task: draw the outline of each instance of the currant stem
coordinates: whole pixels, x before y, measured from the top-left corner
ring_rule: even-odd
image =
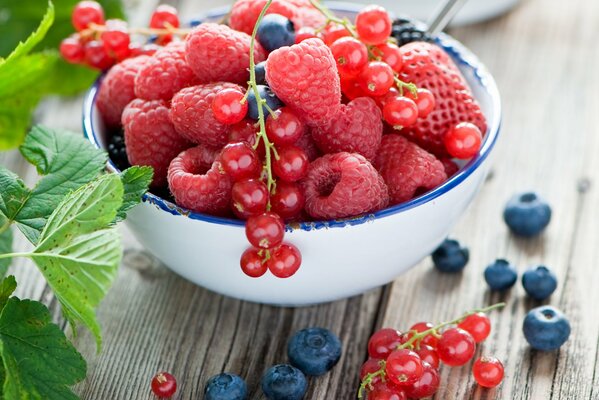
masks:
[[[321,4],[316,0],[310,0],[310,3],[320,12],[326,17],[326,21],[324,26],[321,29],[325,27],[331,22],[337,23],[341,25],[355,38],[359,37],[358,36],[354,26],[346,17],[342,19],[337,17],[325,6]]]
[[[180,36],[184,36],[190,33],[192,29],[183,29],[175,28],[170,25],[163,29],[145,28],[128,28],[127,31],[130,34],[138,34],[150,36],[153,35],[165,35],[172,34]],[[91,23],[88,28],[80,32],[81,36],[96,36],[107,30],[106,29],[106,26],[93,23]]]
[[[401,80],[396,76],[395,76],[394,80],[397,87],[398,87],[399,92],[403,97],[404,89],[404,88],[411,92],[412,94],[413,95],[417,97],[417,86],[412,83],[407,83]]]
[[[367,374],[363,381],[361,383],[358,392],[358,398],[361,399],[367,387],[372,388],[372,382],[375,377],[380,376],[384,379],[384,377],[386,366],[386,361],[381,359],[380,364],[380,369],[372,373]]]

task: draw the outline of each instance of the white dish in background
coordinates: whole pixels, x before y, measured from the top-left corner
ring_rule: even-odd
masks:
[[[240,255],[248,246],[242,221],[220,218],[185,210],[157,196],[148,193],[144,197],[144,201],[130,212],[126,222],[140,242],[155,256],[176,273],[199,285],[224,295],[255,302],[282,305],[304,305],[331,301],[356,295],[391,281],[411,268],[428,255],[443,241],[477,194],[485,179],[490,167],[490,155],[499,133],[501,114],[500,98],[495,82],[488,71],[473,54],[457,41],[446,35],[440,35],[438,42],[454,59],[466,78],[488,121],[488,129],[480,153],[444,184],[408,202],[385,209],[373,214],[348,220],[305,223],[298,227],[288,228],[285,240],[294,244],[300,249],[303,259],[301,269],[289,279],[278,279],[268,273],[257,280],[244,275],[239,266]],[[83,122],[84,135],[96,146],[106,148],[107,134],[95,105],[95,99],[100,80],[88,92],[84,105]],[[341,14],[350,14],[351,6],[343,9],[333,8]],[[210,17],[221,17],[216,12],[209,12]],[[115,172],[115,166],[110,163],[107,168]]]

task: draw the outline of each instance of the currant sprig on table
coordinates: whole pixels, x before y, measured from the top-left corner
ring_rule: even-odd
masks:
[[[440,362],[450,366],[461,366],[471,360],[476,350],[476,345],[487,338],[491,329],[491,322],[485,313],[504,307],[506,303],[498,303],[488,307],[472,310],[455,319],[434,325],[426,322],[417,323],[403,334],[392,329],[382,329],[374,333],[369,340],[369,360],[362,366],[361,381],[358,391],[358,398],[372,400],[386,399],[395,394],[399,399],[431,397],[438,389],[440,382],[438,370]],[[473,371],[475,379],[481,386],[489,387],[499,385],[503,376],[503,367],[499,361],[492,357],[481,357],[475,364]]]

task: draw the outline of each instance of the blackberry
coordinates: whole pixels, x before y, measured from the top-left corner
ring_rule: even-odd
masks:
[[[392,30],[391,36],[398,41],[398,46],[402,46],[408,43],[419,41],[432,42],[434,38],[424,30],[418,27],[413,21],[403,18],[398,18],[393,21]]]
[[[123,133],[121,132],[117,132],[112,135],[109,140],[107,148],[108,153],[111,160],[116,165],[118,169],[122,170],[126,169],[130,166],[127,155]]]

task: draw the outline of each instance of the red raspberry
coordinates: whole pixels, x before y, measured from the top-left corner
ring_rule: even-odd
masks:
[[[380,149],[375,159],[375,165],[388,185],[391,204],[398,204],[409,200],[422,191],[427,191],[443,183],[447,178],[443,165],[436,157],[400,135],[390,134],[383,137]]]
[[[266,3],[266,0],[239,0],[232,6],[229,19],[229,26],[233,29],[251,35],[260,13]],[[266,13],[267,14],[275,13],[283,16],[289,19],[294,19],[296,12],[296,6],[285,0],[273,0]]]
[[[102,81],[97,97],[97,106],[103,118],[104,123],[110,128],[118,128],[121,123],[121,117],[123,110],[128,103],[135,99],[134,86],[135,78],[138,72],[145,64],[150,57],[142,55],[134,58],[127,59],[111,68]]]
[[[439,47],[433,44],[421,42],[414,42],[400,47],[404,63],[399,78],[404,81],[414,83],[420,88],[429,89],[432,93],[436,101],[435,107],[426,118],[419,118],[415,124],[401,132],[425,149],[437,155],[447,155],[444,142],[445,135],[455,125],[462,122],[470,122],[477,126],[484,135],[487,129],[486,120],[466,81],[457,67],[448,55]]]
[[[313,138],[310,128],[307,128],[304,134],[298,140],[294,145],[300,148],[305,152],[307,156],[309,161],[312,161],[321,156],[321,154]]]
[[[193,86],[183,89],[174,96],[171,102],[170,116],[176,130],[183,136],[195,143],[207,145],[216,148],[220,148],[228,142],[228,135],[229,126],[218,121],[215,117],[211,107],[213,99],[216,93],[223,89],[235,89],[244,91],[241,87],[235,84],[226,82],[218,82],[209,84]]]
[[[342,152],[323,156],[311,163],[306,178],[300,183],[305,191],[306,201],[305,208],[309,215],[316,219],[334,219],[343,218],[380,210],[388,204],[389,197],[387,188],[382,178],[373,166],[361,154]]]
[[[295,16],[291,19],[294,24],[296,31],[303,27],[320,28],[326,24],[326,17],[319,11],[310,5],[308,6],[298,7],[296,10]]]
[[[297,115],[302,115],[305,121],[310,125],[316,125],[324,123],[334,117],[340,109],[341,99],[340,82],[335,61],[330,49],[319,39],[305,39],[299,44],[277,49],[270,54],[266,63],[266,79],[274,93],[289,107],[297,111]]]
[[[222,24],[204,23],[196,27],[186,38],[186,60],[201,82],[205,83],[219,81],[226,81],[245,85],[249,76],[249,53],[251,37],[246,33],[236,31]],[[254,55],[256,64],[266,59],[265,53],[259,43],[255,43]]]
[[[218,152],[205,146],[200,145],[186,150],[173,159],[168,168],[168,181],[170,190],[178,205],[194,211],[217,215],[223,215],[228,211],[231,197],[232,180],[223,172],[220,162],[217,158]]]
[[[124,130],[127,155],[131,165],[147,165],[154,168],[153,186],[158,187],[166,185],[167,168],[172,159],[183,150],[192,145],[176,132],[169,118],[169,110],[165,101],[160,100],[148,101],[140,99],[135,99],[125,107],[122,116],[122,123]]]
[[[345,151],[358,153],[370,160],[374,158],[380,145],[383,131],[383,124],[381,118],[381,112],[376,103],[373,99],[366,97],[361,97],[351,101],[346,105],[342,105],[340,111],[335,118],[330,120],[327,124],[317,127],[312,130],[312,134],[319,148],[325,153],[333,153]]]
[[[146,63],[139,72],[135,80],[135,93],[137,97],[149,100],[170,100],[174,94],[183,88],[198,83],[196,77],[185,60],[185,50],[183,42],[171,42],[166,46],[157,51]]]

